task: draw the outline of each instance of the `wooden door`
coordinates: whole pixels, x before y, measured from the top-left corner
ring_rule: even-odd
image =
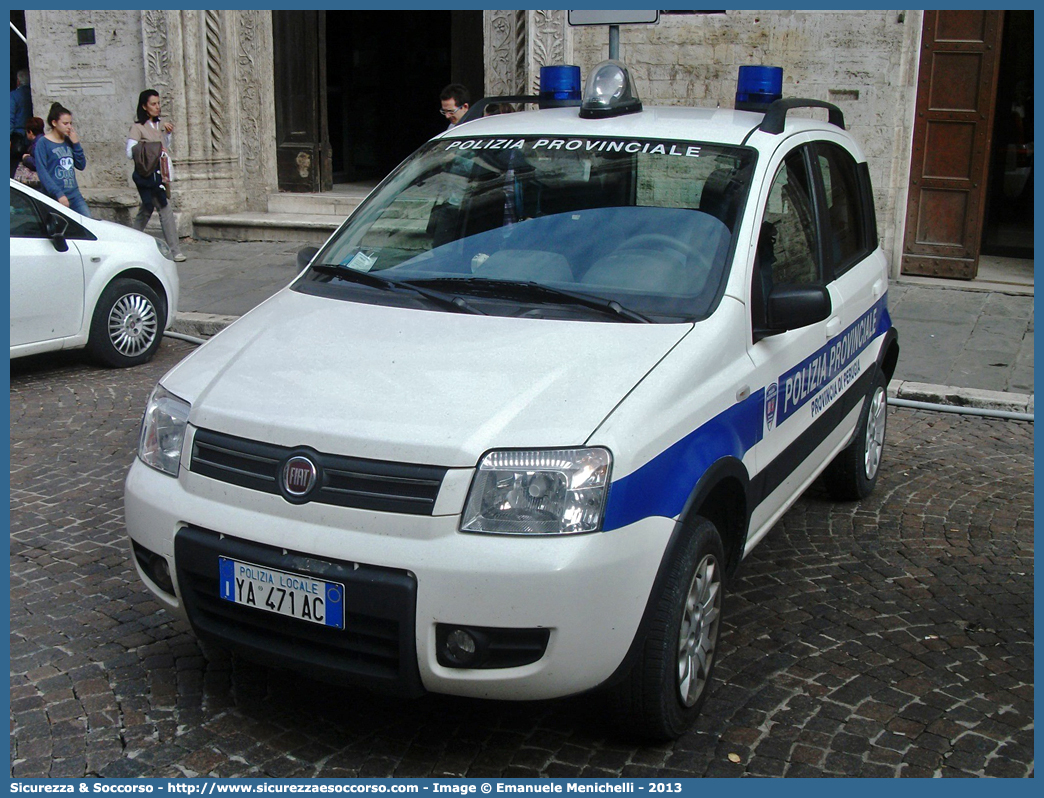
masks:
[[[911,181],[907,209],[902,273],[969,279],[976,277],[979,255],[1002,28],[1003,11],[968,10],[964,11],[926,11],[924,15],[911,164]]]
[[[332,169],[326,112],[325,33],[325,11],[273,11],[274,67],[278,184],[281,191],[315,192],[332,189]]]

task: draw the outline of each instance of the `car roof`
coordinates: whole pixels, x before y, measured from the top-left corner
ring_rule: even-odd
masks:
[[[721,108],[647,107],[639,112],[601,119],[581,119],[577,107],[568,107],[488,116],[458,125],[446,131],[439,138],[468,138],[474,136],[534,136],[539,135],[653,138],[739,145],[760,125],[764,115],[760,113]],[[823,121],[788,114],[785,133],[812,132],[830,132],[846,136],[842,129]]]

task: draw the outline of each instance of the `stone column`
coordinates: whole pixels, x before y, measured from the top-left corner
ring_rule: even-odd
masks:
[[[484,12],[485,34],[484,38],[486,91],[488,95],[533,94],[539,89],[539,68],[546,65],[567,64],[571,56],[571,37],[567,36],[567,13],[561,10],[496,10]]]
[[[176,206],[182,214],[267,209],[267,193],[276,191],[271,26],[270,11],[194,11],[144,11],[141,18],[146,84],[160,92],[166,115],[176,124],[172,150],[175,166],[174,196]]]
[[[541,66],[563,65],[570,63],[571,51],[571,40],[566,34],[568,24],[566,10],[531,10],[526,12],[528,33],[527,40],[527,92],[536,94],[539,90],[539,75]]]

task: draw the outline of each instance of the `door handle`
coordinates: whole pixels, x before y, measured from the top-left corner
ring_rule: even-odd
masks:
[[[872,293],[874,297],[878,297],[882,295],[884,291],[885,283],[884,279],[880,279],[875,281],[872,287]]]
[[[750,389],[749,385],[745,385],[737,390],[736,397],[736,402],[741,402],[749,397],[750,393]]]
[[[841,323],[839,317],[835,317],[827,321],[826,328],[826,338],[829,339],[837,335],[841,329]]]

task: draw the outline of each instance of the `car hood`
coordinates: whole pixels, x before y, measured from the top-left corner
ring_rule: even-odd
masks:
[[[190,421],[194,426],[284,446],[309,446],[328,453],[454,467],[472,467],[488,448],[581,445],[617,404],[691,328],[691,324],[646,324],[506,318],[379,306],[311,296],[285,289],[202,346],[163,378],[164,387],[192,404]]]

